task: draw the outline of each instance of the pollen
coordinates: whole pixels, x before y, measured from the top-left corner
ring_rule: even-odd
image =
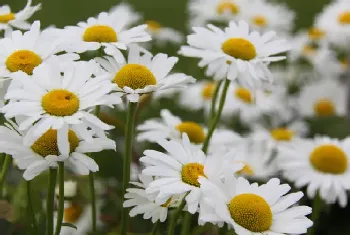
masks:
[[[267,230],[271,227],[273,218],[271,209],[265,199],[255,194],[241,194],[234,197],[230,202],[228,206],[232,219],[238,224],[248,230],[252,232],[261,233]]]
[[[339,15],[338,20],[340,24],[350,25],[348,24],[350,24],[350,11],[346,11]]]
[[[70,116],[77,112],[78,111],[80,102],[77,96],[73,93],[67,90],[63,89],[54,89],[49,92],[42,97],[42,106],[45,111],[49,114],[55,116]]]
[[[238,14],[240,9],[239,8],[237,5],[232,2],[226,0],[222,0],[217,6],[217,10],[216,8],[218,14],[223,14],[227,12],[233,14]]]
[[[242,101],[246,103],[251,104],[253,102],[253,98],[251,92],[247,89],[242,87],[235,89],[235,96],[241,100]]]
[[[160,206],[163,207],[168,208],[169,207],[171,202],[172,202],[172,197],[170,197],[165,203]]]
[[[153,74],[146,66],[138,64],[129,64],[125,65],[119,70],[115,76],[113,81],[121,88],[125,86],[129,87],[135,90],[136,89],[142,89],[149,85],[156,85],[157,81],[154,75]]]
[[[213,83],[209,83],[205,85],[202,90],[202,97],[206,100],[211,100],[214,93],[215,88],[215,84]]]
[[[64,209],[64,222],[69,223],[75,223],[80,217],[82,213],[82,208],[80,206],[76,205],[72,205]]]
[[[318,28],[312,28],[308,30],[308,35],[311,40],[318,40],[324,38],[324,37],[326,33],[326,32]]]
[[[348,162],[347,157],[343,150],[341,149],[337,146],[330,144],[325,144],[327,145],[322,145],[315,148],[310,155],[310,161],[313,167],[317,170],[324,173],[333,174],[340,174],[344,173],[347,169],[347,166]]]
[[[295,133],[292,131],[286,128],[277,128],[272,130],[271,129],[270,135],[277,141],[290,141],[293,137]]]
[[[147,25],[149,30],[153,32],[158,32],[162,27],[162,25],[158,22],[153,20],[149,20],[145,22]]]
[[[6,66],[9,71],[12,72],[22,71],[30,75],[33,73],[34,68],[41,64],[42,62],[42,58],[41,60],[40,56],[33,52],[28,50],[20,50],[13,52],[6,60]]]
[[[315,103],[313,108],[316,115],[321,116],[331,116],[335,114],[335,106],[333,102],[331,100],[327,99],[321,99],[316,102]]]
[[[39,139],[35,141],[31,147],[32,150],[36,153],[43,157],[45,157],[49,155],[59,156],[60,154],[58,149],[57,138],[57,130],[50,129],[44,133]],[[68,139],[70,146],[70,153],[74,152],[77,147],[79,144],[79,140],[75,132],[71,130],[69,130],[68,135]]]
[[[15,19],[15,14],[13,13],[10,13],[6,14],[0,15],[0,23],[8,23],[10,21]]]
[[[254,59],[257,55],[255,46],[249,41],[243,38],[231,38],[227,40],[222,44],[222,49],[224,53],[237,59],[245,60],[248,61]]]
[[[204,167],[202,164],[196,163],[189,163],[185,165],[182,168],[181,174],[182,180],[185,183],[193,186],[200,187],[200,182],[199,184],[198,179],[200,176],[204,176],[205,177],[204,171]]]
[[[114,29],[109,26],[103,25],[94,25],[96,26],[92,26],[86,29],[83,35],[83,40],[86,42],[98,42],[102,43],[103,42],[107,43],[112,42],[117,42],[117,35]]]
[[[176,129],[180,131],[180,133],[186,133],[191,142],[197,144],[203,143],[206,137],[203,129],[200,125],[194,122],[182,122],[176,126]]]
[[[260,27],[264,27],[267,26],[268,22],[268,20],[266,19],[267,18],[261,15],[258,15],[254,17],[253,18],[252,20],[254,24],[260,26]]]

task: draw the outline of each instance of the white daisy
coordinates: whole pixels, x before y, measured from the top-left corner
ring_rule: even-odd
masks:
[[[92,140],[92,133],[85,131],[89,128],[95,133],[102,137],[105,136],[104,130],[112,129],[112,127],[104,123],[91,113],[95,106],[100,105],[111,105],[115,103],[122,102],[118,94],[108,94],[116,87],[106,79],[107,74],[96,76],[92,78],[98,66],[94,61],[84,62],[73,62],[64,72],[59,67],[56,63],[48,63],[42,64],[34,69],[32,77],[23,72],[18,72],[13,74],[13,81],[20,85],[7,91],[5,98],[11,101],[1,109],[6,118],[21,117],[18,121],[20,130],[25,130],[31,127],[28,135],[35,139],[39,138],[44,133],[51,128],[58,131],[58,135],[63,138],[59,145],[68,143],[67,134],[69,128],[73,130],[84,138],[88,142]]]
[[[165,54],[158,54],[153,57],[149,52],[137,46],[131,46],[129,50],[128,59],[125,59],[119,50],[110,48],[106,52],[112,56],[106,56],[102,58],[94,58],[109,73],[109,78],[112,83],[117,85],[116,91],[126,94],[129,101],[132,102],[138,102],[140,95],[157,91],[165,90],[173,88],[179,88],[186,87],[187,83],[192,83],[196,80],[190,76],[180,73],[169,74],[174,65],[178,62],[178,57],[169,57]]]
[[[310,84],[303,87],[300,94],[299,101],[299,105],[300,113],[305,116],[330,116],[337,115],[341,116],[346,114],[347,100],[347,95],[346,86],[333,79],[329,79],[327,80],[323,80],[316,82]]]
[[[169,208],[173,207],[177,207],[180,203],[183,197],[179,195],[177,196],[173,196],[168,198],[165,203],[161,204],[157,204],[155,201],[156,193],[146,194],[146,189],[153,180],[153,177],[149,176],[140,175],[139,178],[140,182],[130,182],[137,187],[126,189],[127,193],[125,195],[125,200],[123,203],[123,207],[134,207],[130,210],[129,215],[133,217],[137,215],[142,214],[144,219],[151,219],[153,223],[158,221],[163,222],[166,220]]]
[[[76,132],[72,130],[67,130],[67,137],[57,135],[57,130],[50,129],[43,133],[38,139],[28,138],[25,132],[19,131],[17,125],[11,122],[5,126],[0,127],[0,151],[11,155],[20,169],[25,171],[23,176],[26,180],[30,180],[50,168],[51,167],[58,167],[57,161],[64,161],[66,166],[71,168],[81,175],[88,175],[90,171],[94,172],[98,171],[99,168],[93,159],[86,155],[86,153],[99,152],[105,149],[115,149],[115,142],[105,137],[102,138],[94,137],[88,142],[82,139],[82,137]],[[67,143],[63,140],[67,138]]]
[[[197,211],[201,195],[200,184],[197,179],[201,176],[211,177],[212,174],[219,174],[218,169],[221,169],[227,162],[226,160],[230,154],[222,154],[206,156],[203,151],[192,145],[186,134],[184,132],[181,142],[172,140],[159,140],[158,144],[164,148],[167,153],[164,153],[153,150],[147,150],[143,152],[145,156],[140,159],[146,166],[142,173],[150,176],[159,177],[149,184],[146,190],[146,194],[159,193],[155,199],[156,204],[164,204],[171,196],[187,193],[186,199],[188,211],[193,214]],[[232,174],[237,171],[242,169],[243,165],[240,163],[232,165],[231,163]]]
[[[314,198],[318,193],[323,200],[330,204],[332,204],[338,201],[339,205],[343,207],[347,206],[347,193],[346,191],[350,189],[350,172],[349,168],[350,158],[350,139],[339,140],[326,137],[319,137],[312,140],[306,140],[306,139],[287,144],[280,148],[281,159],[280,157],[280,167],[282,170],[285,178],[295,183],[296,188],[307,186],[307,197]]]
[[[8,5],[6,5],[0,6],[0,31],[8,29],[14,27],[14,28],[18,28],[24,30],[30,29],[30,25],[27,21],[35,12],[41,9],[41,4],[35,5],[36,6],[31,6],[32,2],[32,0],[27,0],[27,4],[26,4],[25,8],[17,13],[13,13]]]
[[[141,20],[141,16],[132,8],[132,6],[126,3],[121,3],[117,5],[112,7],[109,12],[112,15],[114,15],[125,21],[125,27],[129,27],[134,24],[138,21]]]
[[[238,235],[258,235],[262,234],[267,235],[302,234],[306,233],[308,228],[314,223],[305,216],[311,213],[311,208],[307,206],[293,206],[304,194],[301,192],[287,194],[291,187],[286,184],[280,184],[280,180],[276,178],[271,179],[268,183],[259,186],[257,183],[250,184],[247,180],[241,177],[237,179],[231,174],[226,174],[223,183],[219,178],[213,183],[201,176],[199,180],[201,184],[204,197],[204,206],[211,209],[210,214],[200,213],[201,219],[208,222],[212,222],[223,221],[233,228]]]
[[[77,182],[75,181],[65,181],[64,184],[64,198],[66,199],[70,199],[74,198],[77,194]],[[56,185],[55,192],[55,193],[58,198],[59,194],[59,185]]]
[[[55,40],[50,36],[53,31],[40,31],[40,21],[35,21],[31,26],[30,30],[23,33],[21,31],[17,30],[11,33],[6,37],[0,40],[0,78],[9,78],[14,72],[21,71],[31,75],[37,66],[47,61],[52,59],[54,55],[62,50],[59,40]],[[79,59],[79,55],[71,53],[55,56],[55,59],[60,61],[60,63],[67,63]]]
[[[182,43],[184,39],[184,35],[180,32],[172,28],[163,26],[158,22],[154,20],[148,20],[145,22],[147,25],[147,30],[150,34],[152,37],[152,43],[153,41],[161,46],[163,46],[168,43],[178,44]]]
[[[103,46],[113,46],[125,50],[130,43],[144,42],[152,40],[150,36],[146,31],[147,25],[142,25],[128,29],[129,18],[124,16],[124,14],[116,14],[103,12],[98,15],[97,18],[90,17],[86,22],[79,22],[77,26],[69,26],[65,27],[62,37],[64,38],[67,44],[66,52],[76,52],[80,53],[91,50],[96,50]]]
[[[285,40],[276,40],[275,33],[271,31],[262,35],[255,31],[250,32],[248,24],[242,20],[237,24],[231,20],[228,27],[223,30],[212,25],[208,25],[208,28],[194,27],[194,34],[190,35],[187,39],[189,46],[182,46],[179,53],[185,56],[201,58],[199,65],[201,67],[207,66],[206,75],[217,79],[223,79],[227,78],[232,81],[237,79],[242,86],[255,87],[259,87],[266,81],[271,82],[271,75],[268,69],[268,63],[285,59],[285,56],[274,56],[290,49]]]

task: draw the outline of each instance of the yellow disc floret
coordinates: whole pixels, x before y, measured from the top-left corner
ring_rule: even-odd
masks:
[[[294,132],[286,128],[277,128],[272,130],[271,129],[270,135],[277,141],[289,141],[293,138],[294,134]]]
[[[245,60],[248,61],[254,59],[257,55],[255,46],[249,41],[243,38],[231,38],[227,40],[222,44],[222,48],[223,52],[237,59]]]
[[[327,99],[321,99],[316,102],[315,103],[313,108],[316,115],[321,116],[330,116],[335,115],[335,106],[333,102],[331,100]]]
[[[212,96],[213,96],[215,88],[215,84],[213,83],[209,83],[205,85],[202,90],[202,97],[206,100],[211,100]]]
[[[165,208],[169,207],[172,200],[172,197],[170,197],[165,203],[161,205],[161,207],[165,207]]]
[[[218,14],[222,14],[227,12],[233,14],[238,14],[239,12],[239,7],[235,4],[232,2],[225,0],[223,0],[218,4],[216,9]]]
[[[15,14],[13,13],[10,13],[6,14],[0,15],[0,23],[4,23],[4,24],[9,22],[10,21],[15,19]]]
[[[34,68],[41,64],[42,62],[42,58],[41,60],[40,56],[33,52],[28,50],[18,50],[14,52],[6,59],[6,66],[9,71],[12,72],[22,71],[30,75],[33,73]]]
[[[142,89],[149,85],[156,85],[157,81],[154,75],[153,74],[146,66],[138,64],[129,64],[125,65],[119,70],[115,76],[113,81],[121,88],[125,86],[129,87],[135,90],[136,89]]]
[[[350,24],[350,11],[346,11],[339,15],[338,20],[340,24],[346,24],[346,25]]]
[[[310,161],[313,167],[317,170],[324,173],[335,174],[340,174],[344,173],[347,169],[348,160],[347,159],[346,153],[341,149],[338,146],[330,144],[325,144],[327,145],[322,145],[315,148],[310,155]]]
[[[77,96],[73,93],[67,90],[63,89],[54,89],[56,90],[52,90],[46,94],[42,97],[42,106],[45,111],[49,114],[55,116],[70,116],[77,112],[79,108],[80,102]]]
[[[149,30],[151,30],[153,32],[158,32],[162,27],[162,25],[158,22],[153,20],[149,20],[145,22],[147,25]]]
[[[241,100],[242,101],[246,103],[250,103],[249,104],[253,102],[253,98],[251,92],[247,89],[242,87],[235,89],[235,96]]]
[[[254,24],[260,26],[260,27],[264,27],[267,26],[268,22],[268,20],[266,19],[267,18],[261,15],[258,15],[254,17],[253,16],[252,20]]]
[[[204,167],[202,164],[198,163],[189,163],[185,165],[182,168],[181,174],[182,180],[184,183],[198,187],[200,187],[200,182],[199,184],[198,179],[200,176],[204,176],[205,177],[204,171]]]
[[[75,223],[80,217],[82,213],[82,208],[78,205],[72,205],[64,209],[64,221],[67,223]]]
[[[255,194],[241,194],[234,197],[230,202],[228,206],[232,219],[238,224],[248,230],[252,232],[260,233],[266,231],[271,227],[272,223],[272,212],[270,207],[264,198]]]
[[[324,38],[325,34],[326,34],[325,31],[322,30],[318,28],[312,28],[308,30],[308,35],[311,40],[318,40]]]
[[[109,26],[103,25],[97,25],[89,27],[85,30],[85,31],[83,35],[83,40],[86,42],[98,42],[102,43],[103,42],[107,43],[110,42],[117,42],[117,35],[114,29]]]
[[[32,144],[31,149],[36,153],[44,157],[51,155],[59,156],[60,154],[58,149],[57,138],[57,130],[50,129],[44,133],[41,137]],[[70,153],[74,152],[74,151],[79,144],[79,140],[75,132],[71,130],[69,130],[68,135],[68,139],[70,146]]]
[[[205,134],[203,128],[198,124],[194,122],[182,122],[176,126],[176,129],[180,131],[182,133],[186,133],[191,142],[194,143],[199,144],[204,142],[205,138]]]
[[[236,173],[240,175],[253,176],[255,174],[253,168],[248,164],[244,162],[241,162],[244,164],[243,168],[239,171]]]

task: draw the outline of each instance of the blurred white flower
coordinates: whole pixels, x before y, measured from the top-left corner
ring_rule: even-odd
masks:
[[[140,14],[136,12],[135,11],[132,7],[132,6],[126,3],[121,3],[119,4],[114,6],[110,9],[109,14],[112,15],[116,15],[114,16],[119,18],[117,19],[122,19],[125,23],[125,27],[129,27],[134,24],[142,18]]]
[[[184,35],[181,32],[169,27],[166,27],[162,25],[158,22],[153,20],[149,20],[145,22],[147,25],[147,30],[150,34],[152,37],[152,42],[150,43],[155,43],[159,45],[160,46],[165,46],[167,43],[178,44],[182,43],[184,39]]]
[[[64,184],[64,197],[67,198],[72,198],[76,196],[77,192],[77,182],[75,181],[65,181]],[[60,186],[56,185],[56,189],[55,190],[56,196],[59,196],[59,187]]]

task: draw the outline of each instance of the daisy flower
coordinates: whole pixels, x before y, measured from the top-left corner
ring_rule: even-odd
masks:
[[[67,45],[66,51],[81,53],[87,51],[99,49],[102,46],[112,46],[125,50],[130,43],[144,42],[152,40],[150,36],[146,31],[147,25],[142,25],[128,29],[129,21],[130,19],[123,14],[118,14],[102,12],[98,16],[97,18],[90,17],[86,22],[79,22],[77,26],[69,26],[65,27],[62,38],[65,38]]]
[[[40,21],[35,21],[31,26],[30,30],[24,33],[18,30],[11,32],[8,36],[0,40],[0,78],[10,78],[14,72],[21,71],[31,75],[36,67],[45,62],[52,59],[54,57],[62,63],[67,63],[79,59],[79,55],[71,53],[54,56],[54,55],[62,50],[60,41],[50,37],[52,31],[40,31]]]
[[[209,24],[208,28],[194,27],[194,34],[188,36],[187,41],[190,46],[182,46],[179,53],[185,56],[200,58],[199,67],[207,66],[206,75],[212,77],[217,80],[227,78],[232,81],[237,79],[242,86],[251,87],[260,87],[265,81],[272,82],[271,74],[268,68],[269,63],[285,59],[285,56],[278,56],[276,55],[288,51],[289,47],[285,40],[279,40],[275,38],[275,33],[271,31],[262,35],[255,31],[250,31],[247,22],[241,21],[237,24],[232,20],[224,30]]]
[[[298,101],[299,105],[300,113],[305,116],[320,116],[318,117],[326,116],[330,116],[337,115],[341,116],[346,114],[347,98],[346,87],[342,84],[335,80],[328,79],[312,83],[303,87],[300,93],[299,99]]]
[[[35,6],[31,6],[32,2],[32,0],[28,0],[26,5],[25,8],[17,13],[13,13],[8,5],[6,5],[0,6],[0,31],[5,30],[9,28],[11,29],[12,27],[24,30],[30,29],[30,25],[27,21],[35,12],[41,9],[41,4],[39,4]]]
[[[151,219],[153,223],[158,221],[163,222],[166,220],[168,213],[169,208],[173,207],[177,207],[181,202],[183,196],[174,196],[167,199],[165,203],[161,204],[157,204],[155,201],[156,193],[150,194],[146,194],[146,189],[153,180],[153,177],[149,176],[140,175],[139,178],[140,182],[130,182],[137,187],[126,189],[127,193],[125,195],[125,200],[123,203],[123,207],[133,207],[129,213],[130,217],[135,217],[136,215],[143,214],[143,219]]]
[[[241,177],[237,179],[231,174],[226,174],[224,181],[218,180],[214,183],[202,177],[199,180],[202,186],[204,201],[207,207],[211,208],[211,216],[207,216],[204,212],[200,215],[202,220],[209,222],[223,221],[233,228],[238,235],[257,235],[262,234],[266,235],[285,234],[302,234],[306,233],[308,228],[314,223],[305,216],[311,213],[311,208],[307,206],[294,206],[296,202],[301,199],[304,193],[300,192],[287,194],[291,188],[288,184],[280,184],[280,180],[276,178],[271,179],[265,184],[259,185],[256,183],[251,184],[245,179]]]
[[[197,211],[201,196],[201,185],[198,180],[199,176],[209,177],[213,174],[219,174],[217,169],[221,169],[227,162],[228,154],[222,154],[206,156],[202,151],[191,144],[189,139],[185,133],[183,133],[181,142],[172,140],[159,140],[157,143],[165,149],[167,153],[164,153],[153,150],[147,150],[143,152],[145,156],[140,159],[140,161],[146,164],[146,168],[142,171],[142,174],[150,176],[159,177],[150,183],[146,190],[147,195],[159,192],[155,199],[156,204],[164,204],[171,196],[182,194],[187,194],[185,198],[187,205],[188,211],[193,214]],[[231,167],[232,173],[241,170],[243,166],[241,163],[236,163]]]
[[[71,199],[75,197],[77,193],[77,182],[75,181],[65,181],[64,184],[64,197],[67,201],[67,199]],[[59,197],[59,185],[56,185],[55,192],[56,196]]]
[[[120,93],[126,94],[127,98],[130,102],[138,102],[140,95],[174,88],[184,88],[188,83],[192,83],[196,80],[190,76],[180,73],[169,74],[174,65],[178,62],[178,57],[169,57],[165,54],[160,53],[154,56],[147,51],[137,46],[131,46],[128,55],[128,59],[126,60],[119,50],[110,48],[107,53],[112,56],[106,56],[102,58],[94,58],[108,72],[110,81],[117,86],[116,91]]]
[[[73,169],[78,173],[82,175],[88,175],[90,171],[94,172],[98,171],[99,168],[93,159],[86,155],[86,153],[99,152],[105,149],[115,149],[115,142],[105,137],[101,138],[97,137],[93,137],[89,142],[83,140],[79,134],[71,129],[67,130],[67,137],[62,136],[57,134],[57,130],[50,129],[43,133],[39,138],[35,139],[28,137],[25,132],[21,132],[15,124],[10,121],[11,124],[6,124],[0,127],[0,151],[11,155],[21,170],[25,170],[23,176],[26,180],[30,180],[52,167],[58,167],[57,161],[64,161],[66,166]],[[67,143],[63,140],[67,138]]]
[[[119,17],[125,21],[125,27],[129,27],[134,24],[138,21],[141,20],[141,15],[136,12],[135,11],[129,4],[125,3],[121,3],[117,5],[112,7],[109,12],[109,14],[114,15],[117,17]]]
[[[280,167],[282,170],[285,178],[295,183],[295,187],[299,188],[307,186],[307,193],[308,197],[313,198],[318,194],[323,200],[329,204],[334,204],[337,200],[341,207],[345,207],[347,204],[347,193],[346,191],[350,189],[350,171],[348,167],[350,158],[350,139],[348,138],[342,140],[332,139],[328,137],[319,137],[312,140],[302,140],[291,143],[280,148],[281,158],[279,158],[280,162]]]
[[[152,41],[154,41],[161,46],[163,46],[167,43],[180,44],[184,39],[184,37],[182,33],[172,28],[163,26],[158,22],[154,20],[148,20],[145,22],[147,25],[147,30],[150,34],[152,37]]]
[[[92,78],[98,66],[94,61],[84,62],[82,61],[73,63],[63,71],[59,67],[56,63],[45,63],[34,69],[32,77],[23,72],[18,72],[13,74],[13,82],[17,82],[18,86],[8,90],[4,98],[11,101],[1,109],[7,119],[21,117],[19,120],[19,130],[25,130],[31,127],[28,133],[32,138],[38,138],[51,128],[57,130],[59,137],[63,139],[57,144],[67,143],[68,129],[71,129],[83,137],[88,142],[92,140],[92,133],[85,131],[89,128],[95,133],[102,137],[105,135],[104,130],[112,129],[112,127],[104,123],[90,112],[98,105],[111,105],[115,103],[121,103],[120,97],[116,94],[108,94],[116,87],[106,79],[107,73]]]

